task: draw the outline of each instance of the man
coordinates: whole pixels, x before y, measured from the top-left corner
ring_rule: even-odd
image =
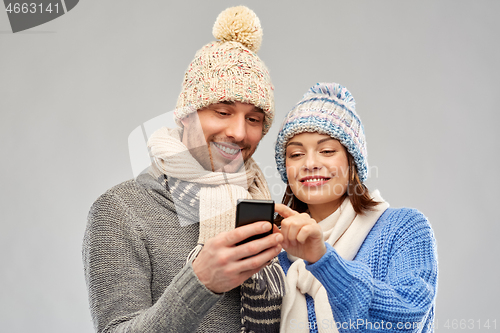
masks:
[[[270,230],[270,223],[261,222],[234,229],[236,198],[270,199],[270,194],[262,173],[251,157],[264,134],[268,131],[274,116],[273,88],[266,67],[256,54],[262,37],[259,20],[247,7],[233,7],[220,14],[214,27],[214,35],[219,41],[208,44],[198,51],[187,71],[175,113],[180,128],[159,130],[152,135],[148,143],[153,163],[149,170],[138,177],[114,187],[101,196],[92,206],[83,245],[83,256],[91,310],[95,328],[99,332],[275,332],[279,329],[280,306],[283,293],[282,272],[274,257],[281,251],[282,236],[275,227],[274,234],[242,245],[234,245],[247,238]]]

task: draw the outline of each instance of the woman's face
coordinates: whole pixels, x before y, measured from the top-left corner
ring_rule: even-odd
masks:
[[[349,170],[347,153],[343,145],[337,140],[327,135],[316,133],[301,133],[290,139],[286,147],[286,170],[289,184],[295,196],[300,200],[308,205],[311,210],[311,205],[324,205],[336,209],[341,203],[342,197],[347,190],[349,175]]]

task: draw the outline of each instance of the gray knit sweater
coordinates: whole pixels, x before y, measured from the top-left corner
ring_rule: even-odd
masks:
[[[191,265],[186,263],[187,254],[196,246],[199,233],[199,223],[194,222],[186,226],[180,225],[176,214],[192,215],[175,207],[167,187],[166,179],[155,180],[148,174],[142,174],[135,180],[127,181],[114,187],[99,197],[90,210],[87,227],[83,243],[83,260],[91,312],[96,332],[103,332],[240,332],[240,294],[239,287],[222,295],[214,294],[201,283],[194,273]]]

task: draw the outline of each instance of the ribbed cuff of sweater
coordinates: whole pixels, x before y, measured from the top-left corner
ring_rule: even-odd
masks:
[[[215,294],[202,283],[195,274],[191,263],[188,263],[172,282],[172,284],[188,309],[198,315],[203,316],[222,298],[224,294]]]

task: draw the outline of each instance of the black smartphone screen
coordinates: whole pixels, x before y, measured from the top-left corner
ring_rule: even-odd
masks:
[[[268,221],[273,224],[274,216],[274,201],[272,200],[241,199],[239,199],[237,204],[236,215],[236,227],[242,226],[259,221]],[[272,228],[270,231],[250,237],[236,245],[244,244],[244,243],[267,236],[267,235],[272,234]]]

